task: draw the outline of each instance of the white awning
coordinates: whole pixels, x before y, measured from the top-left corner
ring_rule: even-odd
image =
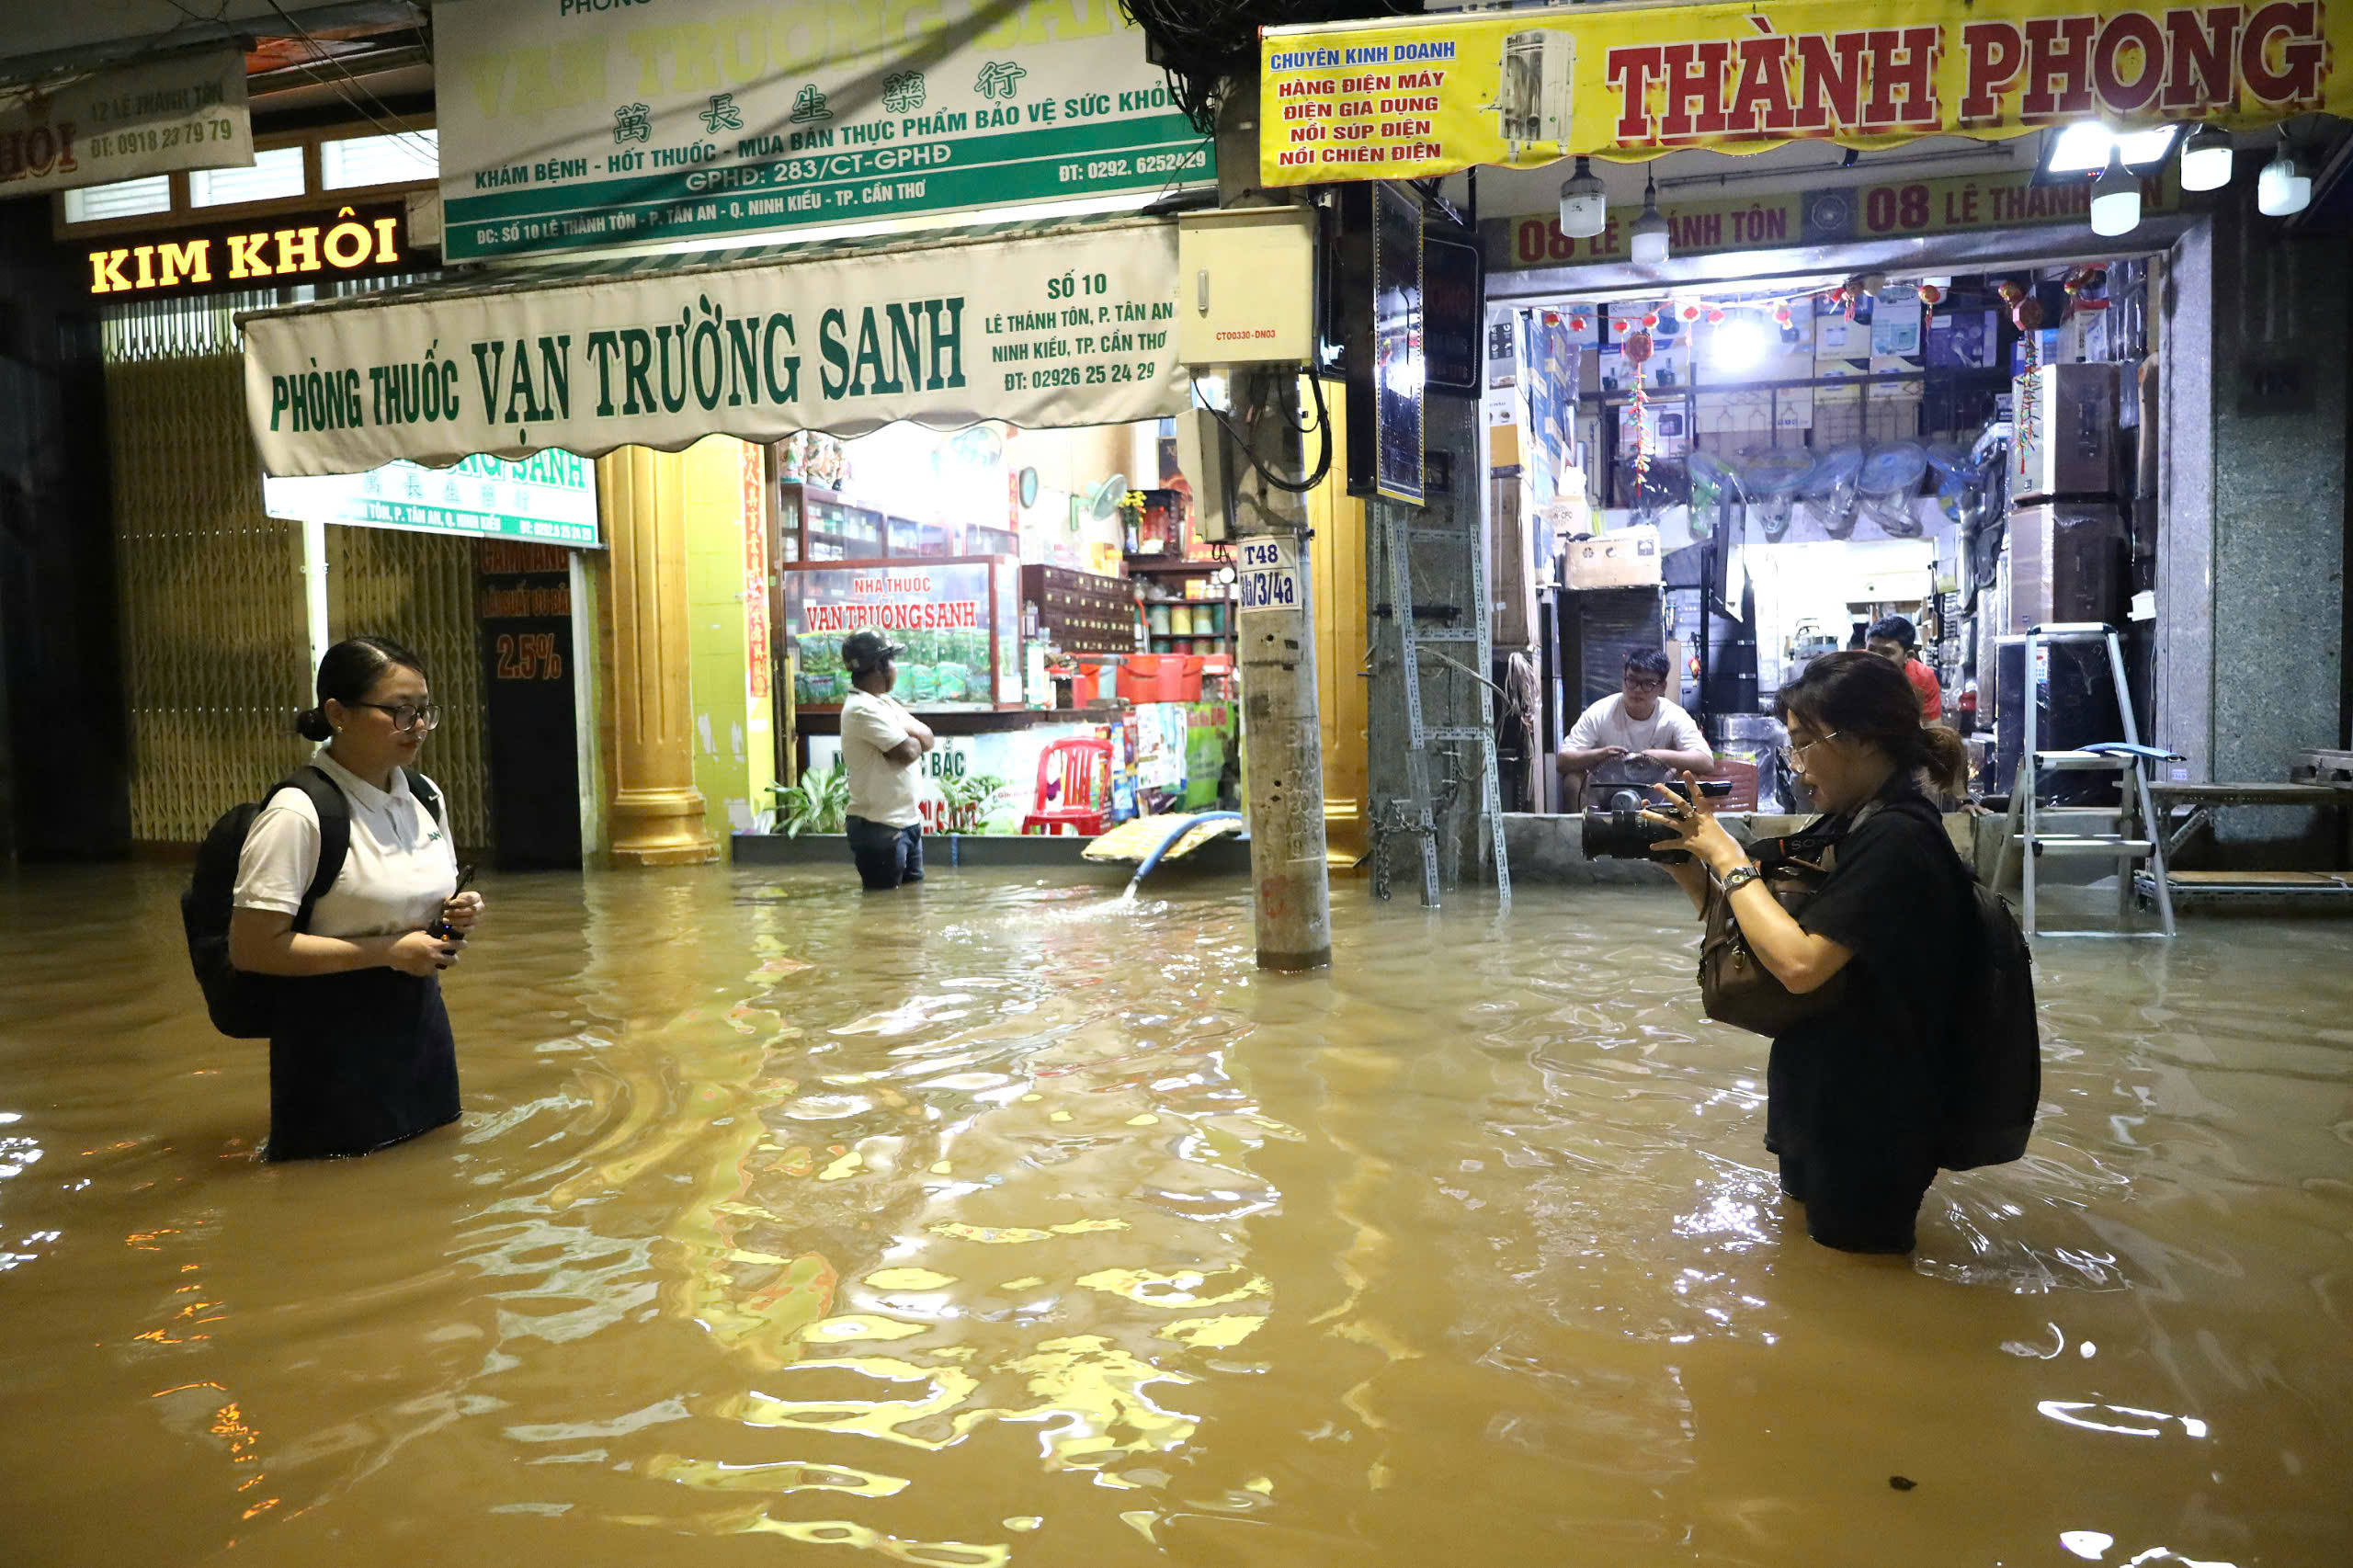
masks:
[[[806,428],[854,436],[902,419],[947,429],[994,418],[1038,428],[1123,423],[1180,413],[1190,396],[1176,351],[1176,226],[1173,219],[1131,217],[1049,224],[1029,223],[825,244],[648,256],[499,271],[244,315],[249,423],[267,473],[306,475],[363,472],[400,458],[438,466],[483,451],[507,458],[556,448],[591,458],[628,444],[675,451],[715,432],[764,442]]]

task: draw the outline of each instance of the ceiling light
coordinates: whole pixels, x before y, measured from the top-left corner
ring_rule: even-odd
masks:
[[[2200,127],[2185,141],[2180,158],[2180,183],[2185,190],[2202,191],[2221,188],[2230,181],[2234,165],[2234,149],[2230,134],[2210,125]]]
[[[2143,168],[2161,162],[2168,153],[2179,128],[2169,124],[2120,134],[2095,121],[2081,121],[2067,126],[2047,139],[2041,173],[2051,176],[2093,176],[2105,169],[2118,153],[2128,167]]]
[[[1772,348],[1775,335],[1769,332],[1762,319],[1752,312],[1729,313],[1723,321],[1710,327],[1709,348],[1711,362],[1721,370],[1737,373],[1752,369],[1763,362]]]
[[[1572,238],[1593,238],[1602,233],[1607,226],[1606,192],[1602,180],[1589,171],[1589,157],[1578,156],[1574,175],[1561,185],[1559,198],[1559,224],[1563,234]]]
[[[2141,218],[2141,196],[2139,179],[2125,168],[2120,147],[2117,149],[2107,169],[2095,183],[2090,206],[2090,222],[2094,233],[2109,238],[2128,233],[2139,225]]]
[[[2257,191],[2259,210],[2266,216],[2283,217],[2302,211],[2309,205],[2312,192],[2312,178],[2283,141],[2279,155],[2260,171]]]
[[[1643,211],[1631,228],[1631,255],[1634,265],[1656,266],[1666,262],[1670,253],[1668,224],[1657,210],[1655,178],[1646,179],[1645,198]]]

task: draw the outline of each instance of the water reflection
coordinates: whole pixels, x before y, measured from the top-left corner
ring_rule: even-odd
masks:
[[[360,1163],[269,1168],[251,1159],[266,1105],[260,1048],[205,1033],[179,950],[168,874],[119,869],[20,878],[0,892],[28,952],[0,1012],[0,1301],[6,1301],[0,1494],[28,1562],[119,1556],[123,1526],[95,1501],[139,1477],[143,1554],[158,1561],[729,1561],[747,1535],[915,1563],[1951,1561],[2251,1563],[2353,1561],[2337,1471],[2353,1384],[2341,1346],[2353,1296],[2353,1125],[2344,1112],[2352,970],[2331,926],[2202,923],[2172,949],[2092,943],[2047,949],[2048,1114],[2029,1161],[1938,1180],[1911,1263],[1847,1259],[1808,1244],[1760,1147],[1762,1045],[1699,1020],[1688,923],[1673,899],[1639,890],[1522,895],[1507,922],[1467,898],[1440,916],[1339,897],[1334,972],[1274,982],[1252,967],[1247,908],[1213,885],[1114,904],[1108,892],[958,873],[905,900],[865,900],[835,875],[506,879],[482,949],[451,986],[468,1091],[463,1127]]]

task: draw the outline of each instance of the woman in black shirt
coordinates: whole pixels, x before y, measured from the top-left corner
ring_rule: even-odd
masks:
[[[1840,1002],[1773,1040],[1768,1074],[1767,1147],[1779,1157],[1783,1193],[1805,1207],[1808,1233],[1819,1243],[1846,1251],[1899,1253],[1913,1249],[1916,1210],[1937,1169],[1935,1148],[1949,1101],[1958,976],[1976,926],[1969,878],[1922,783],[1958,792],[1966,780],[1966,750],[1953,731],[1922,725],[1919,696],[1900,668],[1868,653],[1845,652],[1819,658],[1780,693],[1779,707],[1790,732],[1787,758],[1827,812],[1798,836],[1814,846],[1836,846],[1832,870],[1801,918],[1792,917],[1760,881],[1746,852],[1703,806],[1670,799],[1652,817],[1681,834],[1659,849],[1685,848],[1693,860],[1668,868],[1703,911],[1712,877],[1727,888],[1730,906],[1755,957],[1792,994],[1808,994],[1851,968]]]

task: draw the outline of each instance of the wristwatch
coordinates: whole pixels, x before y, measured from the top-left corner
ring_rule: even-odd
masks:
[[[1727,898],[1749,882],[1760,880],[1764,873],[1755,864],[1745,864],[1725,876],[1721,884]]]

